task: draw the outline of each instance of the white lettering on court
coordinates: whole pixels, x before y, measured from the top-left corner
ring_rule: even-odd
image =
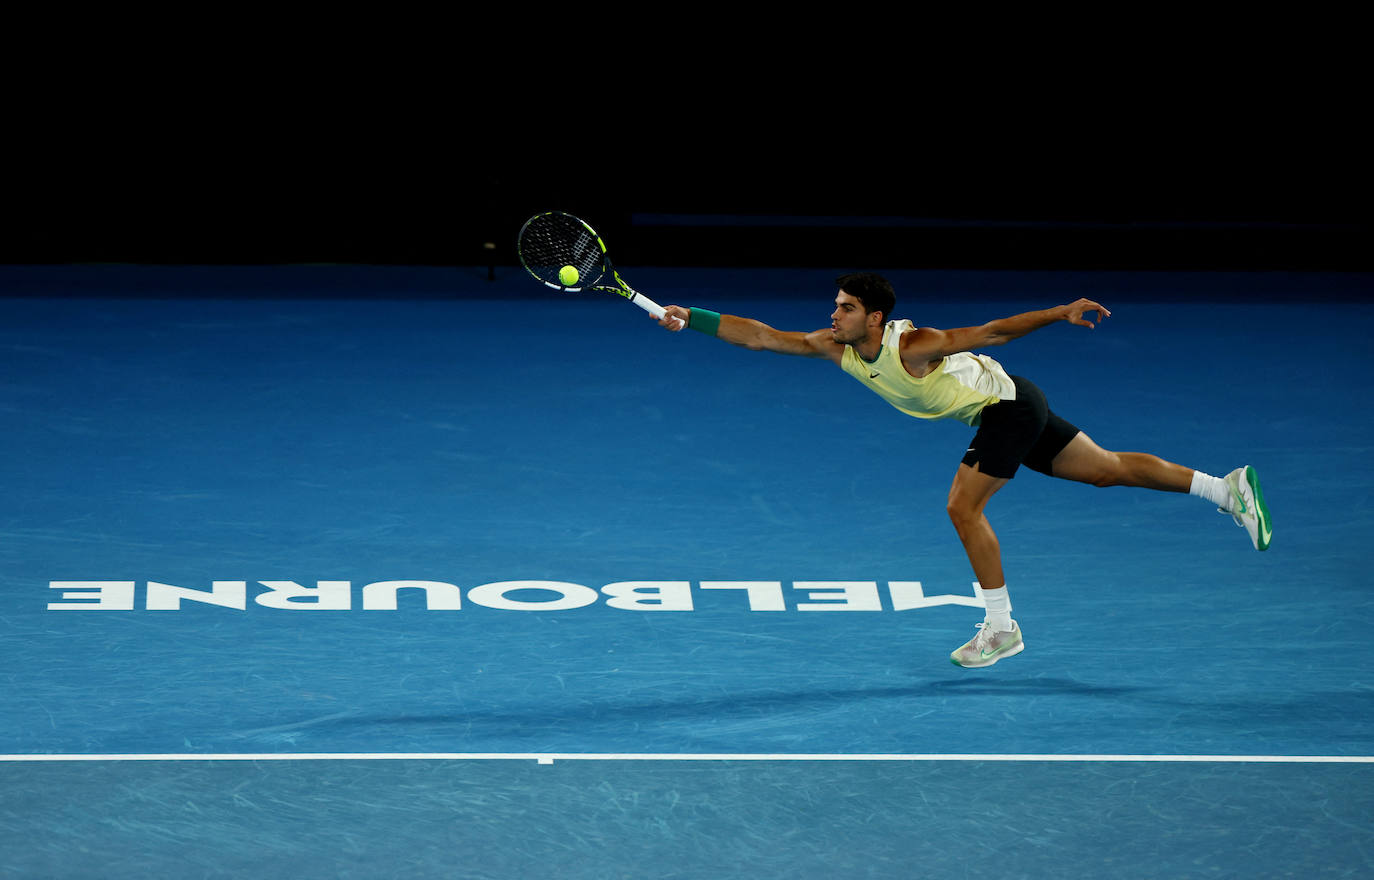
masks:
[[[431,611],[460,611],[470,604],[500,611],[573,611],[601,603],[610,609],[644,612],[691,612],[702,606],[745,608],[752,612],[864,612],[903,611],[950,605],[983,607],[975,586],[974,595],[946,594],[927,596],[920,581],[879,582],[875,581],[795,581],[757,581],[619,581],[595,589],[578,583],[542,580],[498,581],[464,589],[456,583],[425,580],[390,580],[367,583],[356,590],[362,601],[355,603],[353,582],[342,580],[315,581],[312,585],[287,579],[251,582],[264,589],[253,597],[253,605],[280,611],[396,611],[401,607]],[[178,611],[197,605],[244,611],[248,609],[249,580],[214,580],[209,589],[151,581],[111,581],[49,581],[49,589],[60,591],[61,601],[46,604],[52,611]]]

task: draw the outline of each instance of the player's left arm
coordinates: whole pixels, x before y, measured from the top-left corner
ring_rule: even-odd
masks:
[[[902,359],[912,364],[924,363],[956,353],[1003,344],[1054,323],[1064,321],[1091,329],[1112,313],[1092,300],[1080,299],[1075,302],[1049,309],[1029,312],[991,321],[980,326],[941,330],[933,328],[920,328],[904,334],[901,341]],[[1083,316],[1089,312],[1097,312],[1097,322]]]

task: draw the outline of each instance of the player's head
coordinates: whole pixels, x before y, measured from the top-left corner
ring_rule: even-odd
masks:
[[[890,320],[895,303],[895,292],[890,282],[879,274],[868,272],[859,272],[843,275],[835,281],[840,290],[856,298],[862,302],[866,313],[881,312],[881,321]]]

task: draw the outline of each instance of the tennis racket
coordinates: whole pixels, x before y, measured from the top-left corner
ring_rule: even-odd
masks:
[[[562,212],[548,212],[532,216],[521,228],[517,243],[518,256],[525,269],[537,280],[560,292],[576,293],[585,290],[598,290],[623,296],[661,321],[665,310],[652,300],[630,287],[615,269],[608,258],[604,242],[590,225],[575,216]],[[577,272],[576,280],[564,274],[568,266]]]

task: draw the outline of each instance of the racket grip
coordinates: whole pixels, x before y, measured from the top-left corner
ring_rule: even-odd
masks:
[[[661,320],[664,316],[665,310],[652,300],[637,291],[631,301],[638,306],[648,312],[656,318]]]
[[[666,313],[664,309],[652,300],[642,294],[636,292],[630,301],[661,321],[664,317]],[[677,319],[678,323],[684,327],[687,326],[681,320]]]

